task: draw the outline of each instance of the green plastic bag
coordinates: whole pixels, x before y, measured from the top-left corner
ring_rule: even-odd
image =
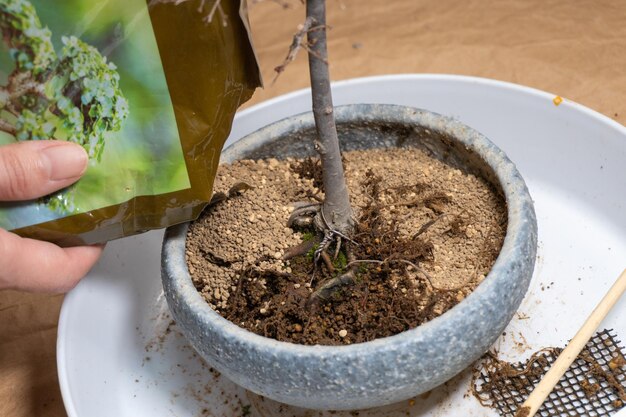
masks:
[[[0,28],[3,38],[0,54],[0,145],[23,140],[59,139],[80,143],[89,154],[90,164],[85,176],[73,186],[39,200],[19,203],[0,203],[0,227],[24,236],[51,241],[64,246],[101,242],[194,219],[209,201],[221,150],[230,130],[235,111],[260,84],[260,75],[248,34],[246,8],[237,0],[148,0],[111,0],[95,2],[91,0],[0,0]]]

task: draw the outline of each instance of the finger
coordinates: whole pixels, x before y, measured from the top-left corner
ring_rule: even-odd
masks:
[[[84,149],[80,146],[69,142],[48,140],[50,141],[29,141],[0,146],[0,201],[10,201],[29,200],[44,196],[70,185],[79,179],[86,170],[88,158]]]
[[[0,289],[15,289],[28,291],[60,293],[69,291],[83,278],[97,261],[103,251],[103,246],[85,246],[66,248],[62,248],[50,243],[32,239],[22,238],[13,233],[0,229]]]

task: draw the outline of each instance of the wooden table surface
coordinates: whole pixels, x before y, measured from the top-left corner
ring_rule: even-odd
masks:
[[[625,124],[626,120],[626,0],[576,0],[572,1],[538,0],[438,0],[328,0],[328,24],[332,26],[329,36],[330,71],[332,80],[391,73],[439,73],[472,75],[518,83],[551,92],[589,107]],[[55,348],[58,316],[63,296],[7,292],[0,292],[0,416],[22,417],[45,416],[66,417],[56,376]],[[304,8],[298,0],[292,0],[290,9],[283,9],[278,1],[266,0],[251,6],[250,15],[254,41],[267,87],[257,92],[247,106],[308,85],[307,65],[304,53],[291,64],[274,85],[269,85],[273,77],[273,68],[281,63],[298,24],[304,20]]]

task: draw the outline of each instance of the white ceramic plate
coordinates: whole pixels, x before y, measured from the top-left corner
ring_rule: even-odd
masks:
[[[521,360],[543,346],[565,345],[626,265],[626,128],[610,119],[566,99],[558,106],[553,103],[554,95],[511,84],[469,77],[430,75],[402,75],[358,79],[334,84],[335,104],[366,102],[412,105],[454,117],[480,131],[502,148],[519,167],[535,200],[539,229],[539,254],[534,278],[518,315],[497,344],[506,359]],[[205,366],[171,323],[161,292],[159,265],[162,231],[111,242],[98,266],[64,300],[58,335],[58,370],[63,398],[70,417],[203,416],[301,416],[326,415],[285,407],[245,392]],[[409,402],[363,413],[359,416],[497,416],[494,411],[482,408],[473,397],[467,395],[470,380],[468,371],[433,392]],[[308,91],[299,91],[239,112],[228,144],[270,122],[308,110],[310,103]],[[614,328],[619,337],[626,338],[626,296],[603,323],[602,328]]]

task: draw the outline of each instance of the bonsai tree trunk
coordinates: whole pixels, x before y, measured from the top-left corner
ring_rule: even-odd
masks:
[[[325,0],[307,0],[306,7],[307,19],[312,20],[312,26],[307,32],[309,66],[312,94],[312,106],[318,137],[315,147],[320,156],[325,194],[325,199],[318,219],[318,226],[327,232],[334,233],[338,232],[349,237],[354,228],[353,214],[349,199],[349,195],[345,179],[335,122],[327,58],[326,21]]]

